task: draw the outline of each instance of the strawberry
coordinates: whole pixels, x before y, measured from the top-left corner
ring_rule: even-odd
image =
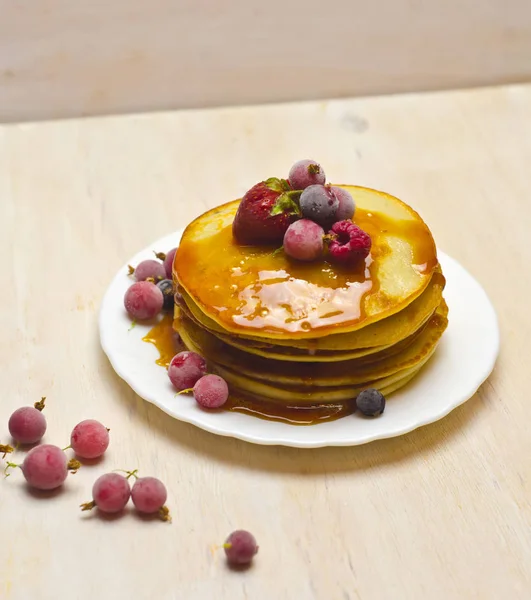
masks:
[[[288,180],[274,178],[270,178],[253,186],[242,198],[232,226],[233,236],[241,244],[255,245],[282,242],[284,235],[290,224],[300,217],[300,211],[297,201],[301,192],[292,190]]]

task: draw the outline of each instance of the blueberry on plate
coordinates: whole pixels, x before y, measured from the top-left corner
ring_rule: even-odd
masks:
[[[382,393],[373,388],[369,388],[363,391],[356,397],[356,407],[363,415],[373,417],[381,415],[385,408],[386,400]]]

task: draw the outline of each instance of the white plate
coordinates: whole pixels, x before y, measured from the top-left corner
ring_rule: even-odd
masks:
[[[138,324],[132,330],[130,321],[123,307],[123,296],[131,281],[127,274],[126,265],[118,272],[105,294],[101,308],[99,323],[101,344],[117,374],[127,382],[136,393],[171,416],[216,434],[238,438],[252,443],[300,447],[345,446],[363,444],[374,440],[401,435],[442,418],[473,395],[492,371],[499,349],[499,332],[495,311],[482,287],[459,263],[439,251],[439,259],[447,281],[445,297],[449,307],[449,325],[433,357],[409,385],[392,395],[382,416],[374,419],[364,418],[356,414],[334,421],[311,426],[299,426],[265,420],[234,412],[207,412],[199,408],[191,397],[176,396],[163,367],[154,364],[159,354],[154,346],[141,340],[151,326]],[[127,264],[136,264],[142,260],[153,257],[153,251],[164,251],[179,244],[182,230],[160,240],[130,259]]]

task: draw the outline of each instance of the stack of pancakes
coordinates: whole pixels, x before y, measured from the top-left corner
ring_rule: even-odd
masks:
[[[370,234],[372,241],[371,253],[363,262],[352,267],[339,266],[327,258],[309,264],[292,261],[279,249],[262,246],[241,246],[232,238],[232,223],[240,201],[234,201],[205,213],[186,227],[174,264],[174,277],[178,290],[174,325],[186,347],[206,357],[210,368],[229,383],[231,407],[280,418],[289,412],[319,408],[322,420],[344,413],[361,390],[372,387],[387,395],[408,383],[431,357],[447,325],[447,307],[442,296],[445,283],[431,233],[418,214],[400,200],[378,191],[354,186],[343,186],[351,193],[356,203],[354,222]]]

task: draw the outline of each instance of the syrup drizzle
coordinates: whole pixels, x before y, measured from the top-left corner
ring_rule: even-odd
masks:
[[[269,420],[284,422],[297,425],[311,425],[340,418],[354,412],[353,403],[338,403],[322,405],[301,407],[295,406],[283,406],[268,401],[237,394],[231,393],[227,402],[222,409],[251,415]],[[160,357],[155,361],[158,365],[167,368],[173,356],[178,352],[185,349],[181,342],[176,342],[177,335],[173,328],[173,316],[165,315],[161,321],[157,324],[142,338],[144,342],[153,344],[159,352]]]
[[[413,269],[420,275],[429,275],[437,263],[435,246],[429,229],[421,220],[396,220],[381,213],[365,211],[359,207],[354,221],[372,237],[371,254],[360,264],[353,268],[341,266],[326,259],[310,263],[291,261],[283,253],[267,247],[240,246],[233,238],[231,225],[227,225],[202,240],[187,241],[186,236],[178,252],[176,266],[181,282],[195,300],[204,307],[207,314],[214,313],[216,319],[230,330],[235,328],[252,335],[252,329],[266,332],[287,332],[299,335],[319,329],[333,330],[338,326],[358,322],[365,318],[365,307],[370,296],[378,294],[380,287],[378,272],[379,259],[391,252],[387,242],[388,235],[405,240],[411,245]]]

